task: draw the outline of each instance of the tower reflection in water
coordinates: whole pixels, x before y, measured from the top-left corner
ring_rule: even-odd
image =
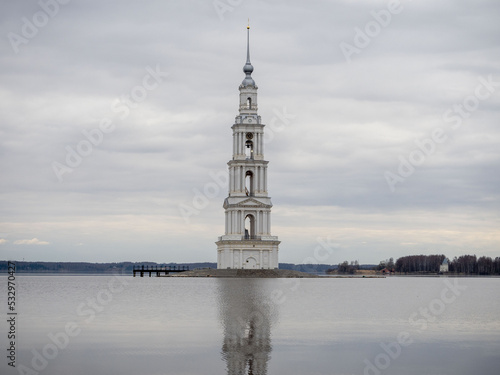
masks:
[[[278,318],[277,307],[272,298],[273,292],[276,288],[275,280],[267,279],[240,279],[222,278],[218,280],[219,316],[224,333],[222,348],[222,358],[226,362],[227,374],[232,375],[246,374],[251,375],[260,375],[267,374],[267,367],[272,349],[271,340],[271,328]]]

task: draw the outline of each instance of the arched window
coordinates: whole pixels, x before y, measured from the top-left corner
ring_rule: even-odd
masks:
[[[253,174],[251,171],[247,171],[245,175],[245,191],[247,196],[253,196],[254,194],[254,187]]]
[[[255,219],[253,215],[249,214],[245,217],[245,239],[254,239],[255,237]]]
[[[247,108],[250,109],[251,109],[251,99],[249,96],[247,99]]]
[[[251,140],[247,140],[245,144],[246,148],[245,149],[246,158],[249,159],[253,159],[253,143]]]

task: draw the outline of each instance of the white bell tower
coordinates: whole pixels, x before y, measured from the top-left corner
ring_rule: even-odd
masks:
[[[229,193],[224,202],[225,216],[225,233],[217,242],[217,269],[278,269],[278,236],[271,236],[271,211],[272,203],[267,191],[267,173],[268,161],[264,161],[264,153],[263,142],[265,125],[261,123],[261,118],[257,113],[257,92],[258,88],[251,76],[254,67],[250,64],[249,44],[249,25],[247,31],[247,60],[243,70],[246,75],[239,88],[240,94],[239,114],[236,118],[233,127],[233,158],[228,162],[229,170]]]

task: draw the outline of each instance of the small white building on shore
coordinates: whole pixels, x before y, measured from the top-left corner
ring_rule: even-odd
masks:
[[[440,272],[443,273],[449,272],[449,262],[448,258],[445,258],[440,266]]]

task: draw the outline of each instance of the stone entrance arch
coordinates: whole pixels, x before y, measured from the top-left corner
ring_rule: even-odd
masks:
[[[253,257],[248,257],[243,264],[243,268],[246,269],[257,269],[257,260]]]

